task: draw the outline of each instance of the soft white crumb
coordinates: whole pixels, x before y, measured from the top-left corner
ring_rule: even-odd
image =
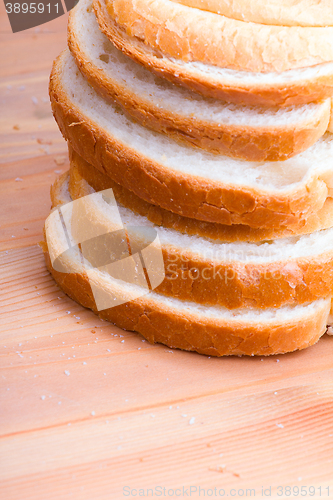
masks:
[[[328,334],[326,335],[333,336],[333,326],[329,326],[327,329],[326,333]]]

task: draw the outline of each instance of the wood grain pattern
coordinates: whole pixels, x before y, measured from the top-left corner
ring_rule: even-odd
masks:
[[[48,77],[54,59],[66,45],[66,16],[61,17],[40,27],[12,34],[3,2],[0,6],[0,51],[1,55],[0,80],[0,101],[1,105],[0,122],[0,163],[55,153],[64,153],[66,149],[64,142],[52,116],[48,93]]]
[[[193,486],[191,498],[205,498],[194,487],[225,489],[225,496],[244,497],[243,490],[254,488],[257,498],[264,498],[261,487],[272,488],[270,498],[291,498],[278,495],[278,485],[330,487],[333,497],[333,339],[326,336],[313,348],[297,353],[268,358],[234,358],[216,359],[148,344],[140,335],[123,331],[103,321],[73,302],[60,291],[46,270],[41,251],[37,245],[42,236],[43,222],[50,209],[49,188],[58,172],[67,169],[66,147],[51,116],[49,105],[41,99],[47,96],[47,80],[52,58],[65,46],[65,16],[49,24],[50,33],[28,31],[12,36],[1,4],[0,11],[0,48],[5,59],[1,69],[1,98],[4,111],[0,119],[1,155],[0,178],[0,367],[1,428],[0,441],[0,498],[8,500],[91,500],[125,499],[123,487],[152,488],[159,486],[173,489]],[[320,497],[318,489],[313,498],[329,498],[324,489]],[[38,104],[33,103],[31,96],[37,96]],[[44,145],[31,137],[40,137]],[[186,489],[183,498],[190,498]]]

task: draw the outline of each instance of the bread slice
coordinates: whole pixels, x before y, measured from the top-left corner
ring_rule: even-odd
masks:
[[[216,14],[195,9],[167,0],[104,0],[110,17],[131,36],[136,37],[154,49],[168,56],[188,62],[199,62],[240,71],[263,72],[281,72],[315,65],[333,61],[333,27],[297,27],[275,26],[244,22]]]
[[[155,225],[173,229],[183,234],[198,236],[212,240],[218,240],[226,243],[239,242],[261,242],[301,235],[333,227],[333,198],[328,198],[323,207],[319,212],[308,217],[303,224],[293,228],[287,227],[281,227],[273,229],[253,228],[243,225],[225,225],[201,221],[185,217],[151,204],[140,198],[131,191],[118,184],[83,159],[79,154],[75,152],[69,144],[69,150],[70,162],[73,167],[79,178],[84,179],[96,192],[112,188],[118,201],[127,208],[140,215],[145,217]],[[71,187],[75,190],[76,182]]]
[[[70,12],[68,30],[68,44],[79,68],[92,86],[105,97],[117,102],[134,118],[145,126],[191,144],[213,152],[253,161],[269,161],[284,160],[304,151],[318,140],[327,129],[331,107],[331,100],[285,108],[270,108],[239,106],[203,97],[155,76],[143,67],[133,61],[113,46],[99,28],[94,14],[91,8],[91,0],[81,0],[77,6]]]
[[[55,62],[50,79],[50,94],[54,115],[65,138],[71,142],[73,148],[87,161],[144,200],[183,216],[223,224],[244,224],[254,227],[298,226],[311,214],[318,212],[330,196],[333,183],[333,137],[328,133],[305,152],[283,162],[247,162],[213,154],[180,144],[165,136],[151,131],[132,121],[115,105],[104,100],[90,87],[77,68],[73,59],[68,52],[64,52]]]
[[[46,240],[43,246],[47,266],[59,286],[72,298],[84,306],[90,308],[102,318],[108,320],[125,329],[140,332],[150,343],[161,342],[168,346],[215,356],[230,355],[265,355],[278,354],[305,348],[317,342],[326,330],[326,326],[330,321],[331,299],[323,299],[304,305],[263,310],[253,309],[238,309],[231,311],[223,307],[209,306],[201,306],[190,301],[182,301],[164,296],[152,291],[141,290],[138,286],[114,279],[109,275],[84,263],[78,247],[73,247],[70,252],[63,253],[68,247],[67,236],[71,240],[70,228],[67,224],[68,234],[64,232],[60,217],[52,217],[47,219],[45,226]],[[90,284],[107,299],[118,297],[129,302],[98,312]],[[53,187],[53,204],[66,203],[72,201],[67,190],[66,175]],[[62,272],[52,267],[52,255],[60,255]]]
[[[307,235],[257,243],[226,243],[196,236],[187,236],[173,229],[154,226],[147,217],[137,214],[127,207],[126,198],[119,196],[117,188],[113,192],[123,222],[129,234],[130,241],[138,238],[136,228],[153,228],[157,231],[163,254],[166,278],[156,289],[157,293],[202,304],[217,305],[230,309],[252,307],[260,308],[277,307],[288,304],[303,304],[333,295],[333,228]],[[95,191],[80,174],[77,164],[80,160],[74,153],[71,163],[69,192],[73,201],[82,197],[81,211],[98,226],[103,234],[108,234],[119,229],[118,222],[110,212],[108,202],[101,197],[91,196]],[[140,234],[141,246],[149,246],[148,236]]]
[[[207,96],[238,104],[272,106],[288,106],[321,100],[333,96],[333,62],[322,63],[307,67],[280,72],[274,71],[267,73],[234,70],[200,62],[185,62],[178,58],[169,57],[159,51],[150,47],[136,37],[131,36],[114,21],[107,11],[104,0],[94,0],[94,7],[101,30],[117,48],[133,59],[157,74],[177,84],[182,85]]]
[[[323,0],[319,1],[315,0],[256,0],[254,1],[244,0],[173,0],[172,1],[188,6],[211,12],[242,21],[272,25],[285,26],[294,26],[317,27],[333,26],[333,12],[331,0]]]

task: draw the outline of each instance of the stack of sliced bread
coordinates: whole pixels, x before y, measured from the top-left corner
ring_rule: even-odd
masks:
[[[50,80],[50,97],[55,118],[69,146],[70,171],[59,178],[51,189],[53,210],[46,222],[44,250],[47,266],[61,288],[75,300],[123,329],[139,332],[150,341],[210,355],[271,355],[306,348],[330,331],[333,282],[333,121],[331,113],[333,90],[333,17],[330,1],[302,0],[295,2],[268,0],[238,0],[87,0],[81,0],[69,15],[68,48],[55,60]],[[154,267],[161,261],[134,257],[145,248],[162,253],[162,278]],[[127,281],[120,272],[131,261],[136,279]],[[112,239],[96,238],[108,234]]]

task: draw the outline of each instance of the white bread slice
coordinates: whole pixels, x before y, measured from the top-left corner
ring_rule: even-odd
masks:
[[[55,61],[50,80],[50,94],[54,115],[64,136],[84,159],[108,175],[115,181],[150,203],[187,217],[223,224],[245,224],[254,227],[273,227],[298,225],[312,213],[318,212],[331,194],[333,183],[333,138],[331,134],[327,134],[305,152],[283,162],[246,162],[207,152],[180,144],[165,136],[151,131],[132,121],[116,106],[104,100],[93,90],[82,76],[69,52],[65,52]]]
[[[328,198],[323,207],[319,212],[308,217],[304,223],[292,228],[288,226],[268,229],[262,228],[253,228],[243,225],[233,225],[229,226],[220,224],[201,221],[185,217],[151,204],[140,198],[131,191],[118,184],[83,159],[79,154],[75,152],[69,144],[69,152],[70,162],[78,176],[86,181],[96,192],[111,188],[115,193],[120,203],[134,212],[145,217],[155,225],[173,229],[183,234],[199,236],[215,241],[231,242],[259,242],[291,237],[304,234],[308,234],[333,227],[333,198]],[[76,189],[74,184],[71,189]]]
[[[81,0],[77,6],[70,12],[68,28],[68,44],[79,68],[92,86],[105,97],[116,101],[134,118],[145,126],[213,152],[253,161],[268,161],[285,160],[305,150],[317,141],[327,129],[331,107],[331,100],[285,108],[270,108],[239,106],[204,97],[161,79],[127,57],[113,45],[99,29],[95,16],[91,8],[91,0]]]
[[[189,7],[167,0],[104,0],[109,14],[119,26],[131,36],[136,37],[144,43],[170,57],[178,58],[186,62],[199,62],[240,71],[265,72],[279,72],[312,66],[333,61],[333,27],[297,27],[275,26],[244,22],[227,17]]]
[[[230,309],[252,307],[260,308],[279,307],[288,304],[303,304],[333,295],[333,228],[302,236],[258,243],[228,243],[195,236],[187,236],[173,229],[154,226],[148,218],[137,214],[123,204],[117,195],[118,191],[114,189],[113,193],[117,203],[121,219],[127,230],[130,242],[139,238],[134,228],[134,235],[131,228],[152,227],[157,231],[162,250],[165,270],[165,278],[155,291],[164,295],[203,304],[224,306]],[[75,153],[71,160],[69,191],[72,200],[85,197],[80,210],[84,213],[87,220],[98,226],[103,234],[109,234],[119,229],[118,223],[103,197],[87,196],[97,192],[81,176],[77,164],[81,159]],[[140,246],[145,247],[149,245],[143,232],[140,236]]]
[[[69,246],[59,217],[47,218],[45,230],[47,242],[43,246],[46,264],[59,286],[72,298],[85,307],[89,307],[102,318],[108,320],[125,329],[140,332],[150,343],[161,342],[168,346],[215,356],[230,355],[265,355],[278,354],[305,348],[316,343],[326,330],[326,326],[330,323],[331,299],[321,299],[312,303],[293,307],[287,306],[276,309],[237,309],[231,311],[223,307],[201,306],[192,302],[165,297],[152,291],[145,295],[145,290],[140,291],[139,287],[113,278],[107,274],[82,264],[81,255],[77,247],[71,252],[64,255],[61,261],[63,273],[58,271],[52,267],[50,255],[58,255]],[[90,282],[104,294],[122,297],[130,302],[97,313]],[[71,202],[67,189],[65,174],[53,190],[53,204]],[[143,296],[136,298],[141,291]],[[89,269],[89,280],[87,275]]]
[[[93,4],[101,30],[117,48],[133,59],[157,74],[175,83],[180,84],[202,94],[236,104],[248,104],[268,106],[288,106],[321,100],[333,96],[333,62],[324,63],[300,69],[293,69],[286,71],[265,73],[235,70],[197,62],[185,62],[178,58],[170,58],[159,51],[154,50],[136,37],[132,37],[117,25],[107,11],[104,0],[94,0]]]
[[[331,0],[257,0],[253,1],[245,0],[171,0],[173,1],[188,6],[211,12],[242,21],[272,25],[291,26],[320,27],[329,26],[333,26],[333,12]]]

